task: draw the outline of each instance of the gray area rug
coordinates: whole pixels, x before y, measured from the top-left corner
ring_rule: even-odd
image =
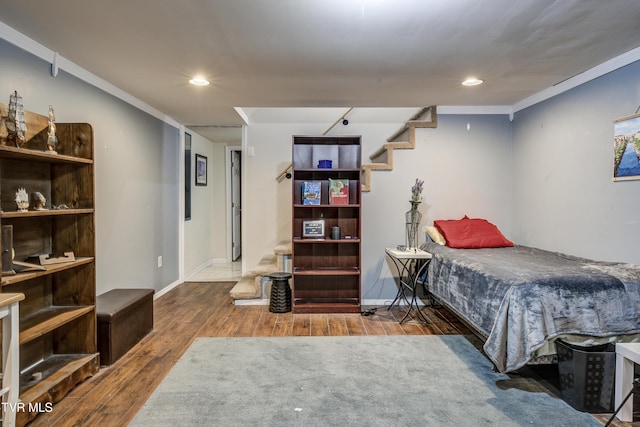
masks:
[[[524,379],[493,372],[489,361],[463,336],[347,336],[338,337],[200,338],[195,341],[148,400],[130,425],[137,426],[440,426],[602,426],[590,414],[577,411],[560,399],[545,391],[525,391]]]

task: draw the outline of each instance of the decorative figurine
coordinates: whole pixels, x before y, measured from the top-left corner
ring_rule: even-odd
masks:
[[[38,192],[33,192],[32,195],[33,205],[33,209],[38,211],[47,210],[45,207],[46,203],[46,199],[42,193]]]
[[[26,141],[26,124],[24,111],[22,101],[22,99],[15,90],[13,94],[10,95],[10,99],[7,119],[6,124],[8,135],[7,140],[13,143],[18,147],[22,147]]]
[[[0,145],[5,145],[7,144],[8,132],[6,125],[7,120],[8,121],[6,116],[0,116]]]
[[[53,154],[57,154],[56,149],[57,141],[55,119],[55,114],[52,106],[50,104],[48,113],[49,119],[48,137],[47,144],[47,152]]]
[[[16,196],[15,200],[19,212],[26,212],[28,211],[29,203],[29,198],[28,194],[24,188],[19,188],[17,192],[16,191]]]

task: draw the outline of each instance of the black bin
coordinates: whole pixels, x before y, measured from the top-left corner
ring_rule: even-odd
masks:
[[[615,344],[606,344],[588,347],[576,346],[560,340],[555,341],[558,359],[558,365],[561,397],[574,408],[580,411],[597,413],[614,411],[615,357]]]

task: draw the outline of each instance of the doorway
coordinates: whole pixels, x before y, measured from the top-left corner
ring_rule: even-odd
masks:
[[[241,155],[241,147],[233,146],[226,146],[225,151],[227,178],[227,228],[230,232],[227,235],[227,247],[230,261],[236,261],[241,257],[242,251],[242,230],[241,226],[242,220],[241,190],[242,186],[241,181],[242,174]]]

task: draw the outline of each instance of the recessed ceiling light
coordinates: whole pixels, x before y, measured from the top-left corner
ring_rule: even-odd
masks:
[[[476,77],[470,77],[472,78],[467,78],[466,80],[462,82],[462,85],[469,86],[474,86],[479,85],[483,83],[483,80],[475,78]]]
[[[204,78],[202,77],[195,77],[189,80],[190,85],[191,84],[197,86],[206,86],[210,84],[210,82]]]

